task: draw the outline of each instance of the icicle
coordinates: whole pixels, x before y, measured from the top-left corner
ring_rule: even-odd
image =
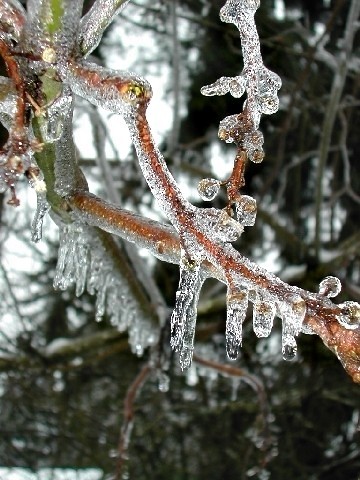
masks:
[[[336,317],[340,324],[346,328],[351,330],[360,328],[360,304],[356,302],[351,301],[347,301],[337,306],[342,310],[341,314]]]
[[[252,196],[242,195],[239,200],[239,201],[235,203],[236,215],[237,219],[239,223],[245,226],[253,226],[255,223],[257,211],[257,206],[256,201]]]
[[[205,178],[200,181],[197,188],[199,194],[202,200],[206,201],[210,201],[214,199],[216,196],[219,190],[221,185],[221,181],[211,178]]]
[[[274,303],[270,301],[266,300],[262,300],[258,295],[253,307],[253,329],[256,336],[260,338],[269,336],[272,330],[273,322],[276,312],[276,307]]]
[[[226,348],[229,359],[233,360],[237,359],[242,342],[242,324],[245,319],[248,305],[248,293],[247,289],[239,289],[235,290],[231,289],[227,295],[227,303],[226,336]]]
[[[327,276],[320,282],[319,287],[319,294],[322,295],[326,296],[329,298],[335,297],[340,293],[341,289],[341,284],[340,280],[336,277],[332,276]]]
[[[50,208],[49,204],[46,198],[46,185],[44,180],[37,178],[33,180],[32,184],[36,192],[37,198],[37,204],[36,209],[32,223],[31,228],[31,240],[36,243],[40,241],[42,237],[42,230],[43,220],[46,214]]]
[[[193,321],[192,317],[194,313],[192,306],[194,296],[196,295],[196,287],[198,286],[200,270],[200,264],[187,259],[184,252],[180,264],[180,277],[178,289],[176,295],[176,300],[174,309],[171,318],[171,346],[175,351],[179,351],[181,349],[184,339],[184,335],[188,333],[185,330],[188,325]],[[189,318],[190,315],[191,321]]]
[[[306,312],[306,303],[300,295],[296,294],[288,297],[282,302],[279,302],[278,306],[282,322],[282,346],[283,358],[286,360],[290,360],[295,357],[297,349],[296,344],[295,336],[297,336],[301,331]]]

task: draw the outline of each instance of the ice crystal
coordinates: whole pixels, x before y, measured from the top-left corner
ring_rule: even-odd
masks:
[[[233,360],[237,359],[242,342],[242,324],[245,319],[248,305],[248,291],[244,288],[238,288],[237,290],[229,289],[227,296],[227,307],[226,330],[225,334],[226,338],[226,349],[229,359]]]

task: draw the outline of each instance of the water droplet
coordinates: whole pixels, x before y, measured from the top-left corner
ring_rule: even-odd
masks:
[[[282,336],[282,355],[284,360],[290,361],[294,359],[296,355],[297,351],[297,345],[295,339],[292,335],[286,334]]]
[[[322,295],[326,296],[330,298],[335,297],[340,293],[341,289],[341,284],[340,280],[336,277],[332,276],[327,276],[320,282],[319,287],[319,294]]]
[[[221,182],[218,180],[211,178],[205,178],[200,181],[197,188],[199,194],[203,201],[210,201],[214,199],[218,192],[220,188]]]

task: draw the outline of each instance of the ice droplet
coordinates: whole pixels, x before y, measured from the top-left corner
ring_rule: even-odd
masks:
[[[202,200],[206,201],[210,201],[214,199],[218,192],[220,188],[221,182],[218,180],[211,178],[205,178],[200,181],[197,188],[199,194]]]
[[[239,223],[245,226],[253,226],[255,223],[257,211],[257,206],[256,201],[253,197],[246,195],[242,195],[239,201],[235,203],[236,215],[237,219]]]
[[[351,301],[347,301],[337,306],[342,310],[341,314],[336,317],[340,324],[346,328],[351,330],[355,329],[360,328],[360,304],[356,302]]]
[[[257,299],[253,306],[253,329],[256,336],[260,338],[269,336],[272,330],[273,322],[276,312],[276,307],[273,302],[260,300]]]
[[[320,282],[319,287],[319,294],[322,295],[326,296],[330,298],[335,297],[340,293],[341,289],[341,284],[340,280],[336,277],[332,276],[327,276]]]
[[[236,291],[230,290],[227,296],[227,309],[226,330],[225,334],[226,338],[226,349],[229,359],[234,360],[238,359],[239,352],[242,342],[242,324],[245,319],[248,305],[248,291],[245,289],[239,289]]]
[[[296,355],[297,351],[297,345],[295,339],[292,335],[288,334],[283,334],[282,337],[282,355],[284,360],[290,361],[294,359]]]

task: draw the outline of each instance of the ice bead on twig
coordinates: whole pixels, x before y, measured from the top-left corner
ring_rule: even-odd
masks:
[[[332,276],[327,276],[320,282],[319,287],[319,294],[322,295],[329,297],[327,298],[332,298],[337,296],[340,293],[341,289],[341,284],[340,280],[336,277]]]
[[[196,289],[199,285],[200,263],[188,259],[183,251],[180,263],[180,276],[178,288],[176,294],[175,306],[171,318],[171,346],[175,351],[179,351],[182,346],[184,338],[186,326],[190,324],[189,319],[194,313],[193,304],[194,296],[197,294]]]
[[[276,313],[276,307],[274,302],[262,298],[261,295],[257,294],[256,299],[253,305],[253,329],[256,336],[260,338],[263,337],[267,337],[270,335],[273,325],[274,318]]]
[[[241,195],[240,199],[235,203],[236,217],[238,222],[244,226],[253,226],[255,223],[257,211],[257,206],[256,201],[253,197],[246,195]]]
[[[226,349],[229,359],[233,360],[237,359],[242,342],[242,324],[245,319],[248,305],[248,289],[239,287],[237,289],[229,288],[227,295],[227,307],[226,330],[225,334],[226,340]]]
[[[360,328],[360,304],[356,302],[352,301],[347,301],[339,305],[339,307],[342,311],[341,314],[336,317],[340,324],[346,328],[352,330]]]
[[[219,190],[221,185],[221,181],[211,178],[205,178],[201,180],[200,181],[197,188],[199,194],[202,200],[207,201],[209,201],[213,200],[216,196]]]

